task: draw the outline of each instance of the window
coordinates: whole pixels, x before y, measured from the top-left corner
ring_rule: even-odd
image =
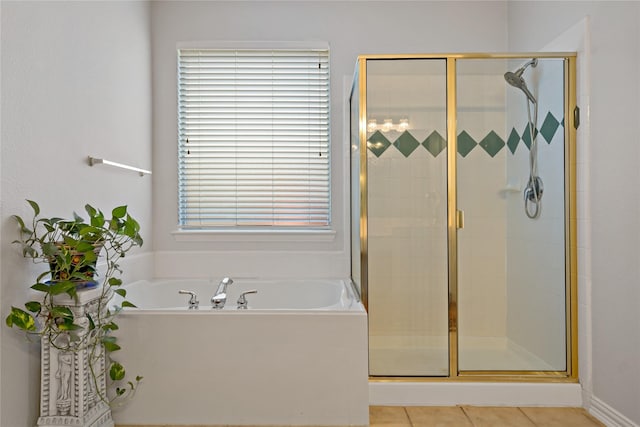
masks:
[[[294,227],[311,228],[328,226],[330,222],[329,94],[329,65],[328,50],[238,50],[216,49],[178,49],[179,221],[181,229],[213,229],[226,226],[241,227]]]

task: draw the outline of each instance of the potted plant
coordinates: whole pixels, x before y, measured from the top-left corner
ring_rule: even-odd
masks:
[[[132,396],[142,377],[136,377],[134,381],[126,381],[124,367],[112,357],[111,353],[120,349],[116,338],[112,333],[119,328],[114,319],[123,307],[136,307],[126,299],[126,290],[121,288],[122,280],[115,276],[121,272],[118,262],[134,247],[143,245],[143,240],[139,233],[139,224],[128,212],[126,206],[120,206],[113,209],[109,218],[103,212],[87,204],[85,209],[88,216],[87,220],[74,213],[72,218],[42,217],[39,205],[35,201],[27,200],[33,211],[33,215],[28,221],[17,215],[12,216],[19,226],[21,237],[12,243],[20,245],[23,256],[45,266],[30,288],[39,293],[41,298],[24,303],[25,309],[13,306],[5,324],[38,336],[61,355],[55,377],[60,384],[58,401],[60,413],[64,414],[69,400],[67,383],[68,361],[75,353],[82,352],[88,360],[88,387],[94,395],[95,400],[111,405],[114,401]],[[96,266],[99,257],[103,257],[106,265],[99,281]],[[91,310],[80,307],[84,295],[91,295]],[[105,385],[107,373],[114,389],[114,393],[106,393]],[[114,293],[122,297],[120,305],[109,305]],[[100,357],[107,363],[95,363]],[[128,385],[120,387],[123,382]]]

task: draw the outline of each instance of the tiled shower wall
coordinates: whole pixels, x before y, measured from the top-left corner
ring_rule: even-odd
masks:
[[[368,226],[370,339],[373,347],[379,337],[395,347],[414,346],[423,337],[431,344],[442,348],[440,364],[446,371],[447,361],[447,231],[446,157],[444,137],[446,133],[446,87],[444,77],[444,61],[438,62],[411,62],[409,74],[389,72],[385,67],[389,64],[375,63],[369,65],[367,100],[369,118],[374,117],[381,124],[386,117],[392,117],[396,125],[402,117],[408,119],[411,128],[407,131],[372,131],[368,136]]]
[[[459,363],[461,369],[481,369],[481,366],[469,365],[476,361],[465,351],[481,343],[486,344],[487,339],[498,340],[492,345],[502,345],[506,332],[506,239],[505,164],[509,154],[504,142],[505,116],[505,86],[499,62],[488,62],[480,60],[457,61],[458,75],[457,85],[458,101],[457,123],[458,129],[458,209],[464,211],[464,227],[458,231],[458,258],[459,338],[460,346]]]

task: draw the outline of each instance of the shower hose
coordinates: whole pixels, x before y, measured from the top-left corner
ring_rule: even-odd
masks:
[[[524,192],[524,209],[527,216],[532,219],[538,218],[541,212],[541,201],[543,190],[543,186],[541,178],[537,174],[537,133],[535,129],[537,123],[538,109],[537,103],[534,103],[533,121],[532,119],[531,104],[529,99],[525,98],[527,104],[528,122],[528,129],[531,143],[530,147],[529,158],[530,173],[528,182]]]

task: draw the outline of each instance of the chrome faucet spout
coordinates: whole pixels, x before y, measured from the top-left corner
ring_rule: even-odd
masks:
[[[217,289],[214,295],[211,299],[212,307],[218,309],[222,309],[226,303],[227,295],[227,286],[233,283],[233,280],[228,277],[224,277],[219,284]]]
[[[232,279],[228,277],[224,277],[220,282],[216,291],[216,294],[226,293],[226,290],[227,286],[233,283]]]

